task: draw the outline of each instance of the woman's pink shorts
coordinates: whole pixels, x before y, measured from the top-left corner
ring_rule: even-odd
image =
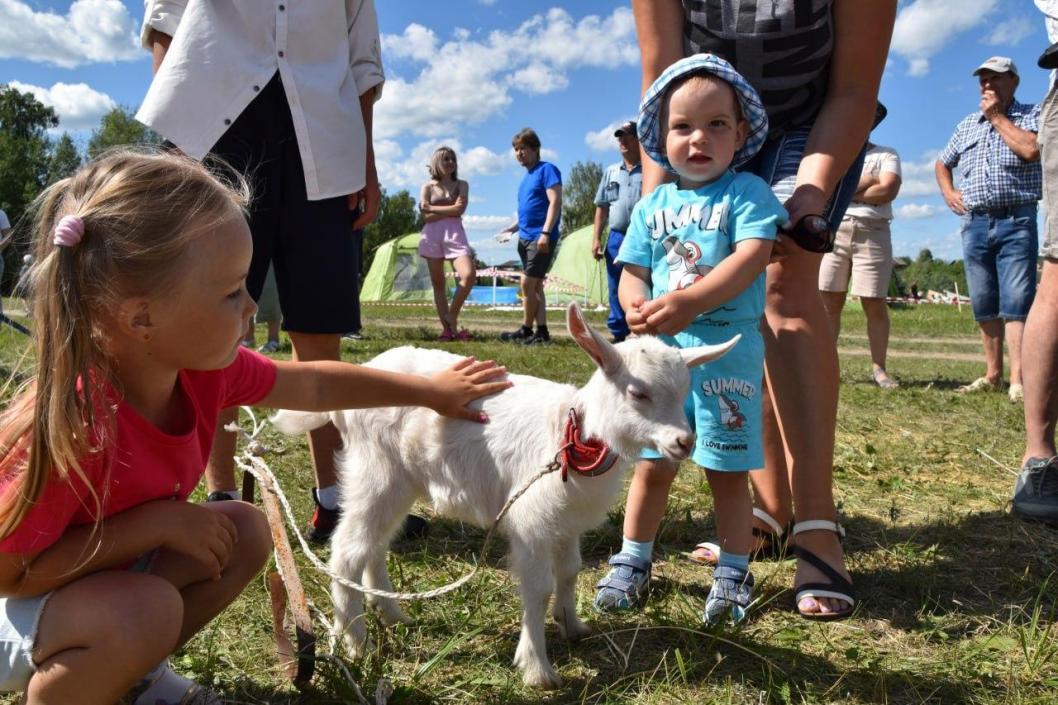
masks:
[[[470,247],[460,217],[451,217],[431,222],[425,224],[422,231],[418,250],[420,255],[424,257],[451,260],[465,255],[472,256],[472,251]]]

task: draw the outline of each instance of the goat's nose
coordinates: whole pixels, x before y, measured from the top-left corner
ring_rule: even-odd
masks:
[[[695,435],[692,433],[677,435],[676,442],[681,451],[688,455],[689,455],[694,445],[695,439]]]

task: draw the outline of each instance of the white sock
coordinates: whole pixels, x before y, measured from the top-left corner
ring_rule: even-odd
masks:
[[[166,659],[140,681],[140,688],[145,682],[149,682],[145,690],[139,693],[135,700],[133,705],[176,705],[182,702],[188,691],[200,687],[193,681],[183,677],[172,671]]]
[[[330,485],[332,486],[316,489],[316,497],[320,505],[324,508],[330,510],[334,510],[338,508],[339,498],[339,490],[337,485]]]

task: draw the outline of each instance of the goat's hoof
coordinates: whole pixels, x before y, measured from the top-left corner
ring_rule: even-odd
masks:
[[[554,690],[562,687],[563,682],[560,676],[551,668],[549,664],[545,663],[525,668],[523,672],[523,683],[528,687],[543,690]]]
[[[336,633],[336,637],[340,638],[346,650],[346,654],[350,660],[355,660],[372,650],[373,646],[372,642],[366,637],[366,634],[355,634],[349,631]]]
[[[574,619],[567,622],[560,621],[556,621],[560,634],[562,638],[571,642],[576,642],[588,636],[592,633],[592,629],[585,623],[578,619]]]
[[[388,605],[378,605],[378,611],[381,622],[386,626],[393,626],[397,624],[411,624],[415,621],[407,615],[398,607],[394,604]]]

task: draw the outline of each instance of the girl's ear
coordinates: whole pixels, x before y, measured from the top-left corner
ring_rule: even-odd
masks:
[[[153,326],[151,319],[149,300],[141,298],[126,299],[120,306],[116,322],[121,333],[132,338],[149,339]]]

